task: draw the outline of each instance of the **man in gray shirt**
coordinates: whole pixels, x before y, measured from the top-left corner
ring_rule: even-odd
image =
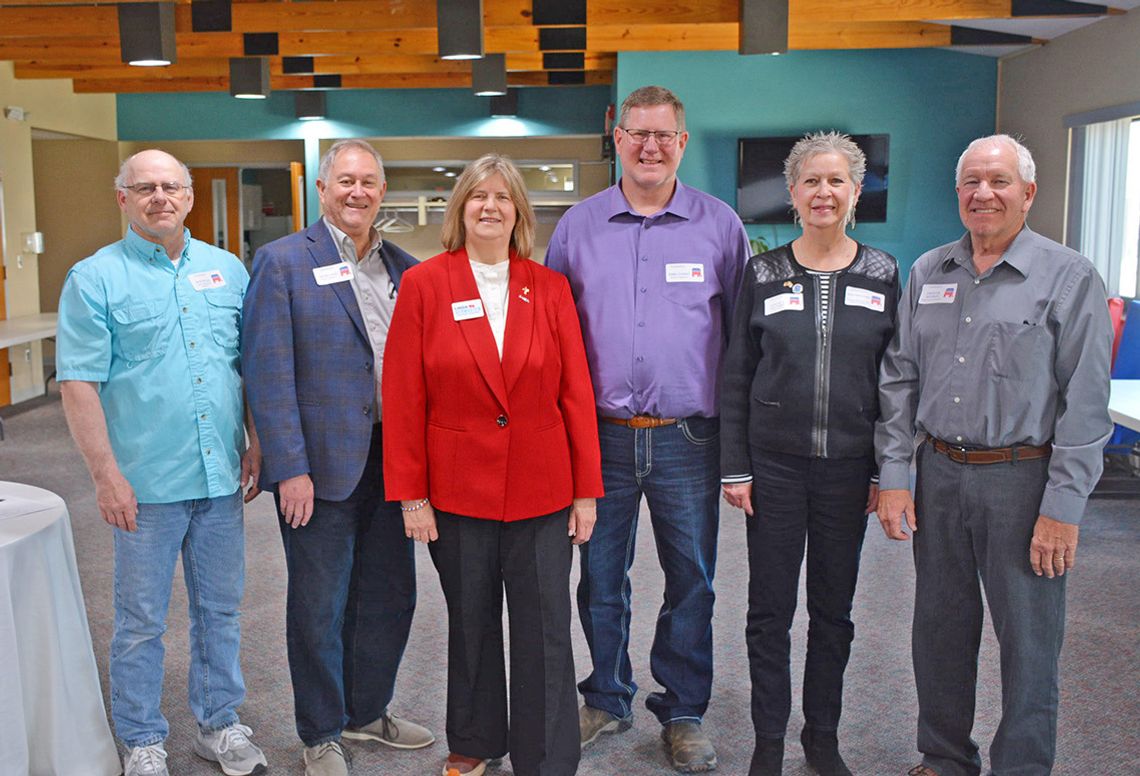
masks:
[[[1080,522],[1086,501],[1102,470],[1102,451],[1112,427],[1107,411],[1112,334],[1103,282],[1086,258],[1033,232],[1024,224],[1036,192],[1034,161],[1027,149],[1006,135],[975,139],[958,160],[957,182],[960,216],[968,231],[960,240],[925,253],[913,266],[899,311],[899,327],[883,361],[880,386],[881,418],[875,434],[881,487],[878,515],[887,537],[905,541],[904,520],[914,538],[916,585],[912,648],[919,703],[918,746],[924,758],[910,776],[977,776],[982,766],[977,744],[971,739],[984,588],[1001,651],[1003,715],[990,748],[990,769],[996,776],[1049,774],[1055,754],[1059,656],[1064,628],[1064,574],[1074,566]],[[909,469],[918,434],[916,498],[909,493]]]

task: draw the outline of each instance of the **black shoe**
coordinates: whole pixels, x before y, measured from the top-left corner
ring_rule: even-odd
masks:
[[[757,737],[756,744],[749,771],[749,776],[781,776],[784,745],[784,738],[772,739]]]
[[[817,731],[805,726],[801,734],[801,740],[808,766],[821,776],[853,776],[840,754],[838,748],[837,735],[835,731]]]

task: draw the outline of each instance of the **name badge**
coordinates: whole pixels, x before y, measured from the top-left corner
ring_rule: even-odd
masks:
[[[952,283],[948,284],[923,284],[920,294],[918,304],[951,304],[955,301],[957,288],[958,283]]]
[[[845,304],[849,306],[855,306],[862,307],[877,312],[884,312],[885,308],[885,294],[874,292],[867,289],[849,286],[845,292]]]
[[[800,311],[804,310],[803,293],[785,293],[766,298],[764,304],[764,313],[766,316],[789,310]]]
[[[476,319],[484,316],[483,305],[481,299],[475,299],[457,302],[452,303],[453,318],[457,321]]]
[[[701,263],[670,263],[665,265],[666,279],[666,283],[679,283],[684,282],[697,283],[701,283],[705,281],[704,265]]]
[[[321,266],[313,269],[313,273],[316,283],[320,286],[349,281],[354,277],[352,266],[347,262],[341,262],[337,264]]]
[[[209,271],[192,273],[187,276],[194,290],[201,291],[208,289],[222,287],[226,285],[225,279],[219,270],[211,270]]]

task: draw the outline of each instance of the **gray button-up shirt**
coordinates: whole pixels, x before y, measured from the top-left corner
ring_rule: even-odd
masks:
[[[898,312],[898,328],[882,362],[880,386],[881,416],[876,428],[876,449],[883,489],[908,488],[915,433],[925,433],[953,444],[987,448],[1054,443],[1048,480],[1038,513],[1066,522],[1078,523],[1102,469],[1103,447],[1113,429],[1107,410],[1113,337],[1103,282],[1088,259],[1024,227],[996,265],[980,276],[975,273],[970,235],[926,253],[914,264]]]
[[[384,350],[395,304],[395,287],[379,253],[382,243],[378,233],[372,230],[370,245],[363,257],[357,258],[355,245],[351,237],[330,223],[326,217],[325,223],[337,247],[341,260],[352,264],[354,271],[350,283],[361,313],[374,355],[375,399],[375,418],[381,418],[381,382]]]

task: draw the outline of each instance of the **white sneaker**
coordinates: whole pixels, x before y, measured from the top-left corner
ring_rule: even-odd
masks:
[[[132,748],[128,751],[128,756],[124,763],[124,776],[170,776],[165,763],[167,755],[161,742],[152,745]]]
[[[194,743],[195,754],[204,759],[217,762],[226,776],[246,776],[263,773],[267,770],[267,760],[262,750],[250,741],[249,737],[253,732],[248,726],[236,724],[219,730],[208,732],[199,731]]]

